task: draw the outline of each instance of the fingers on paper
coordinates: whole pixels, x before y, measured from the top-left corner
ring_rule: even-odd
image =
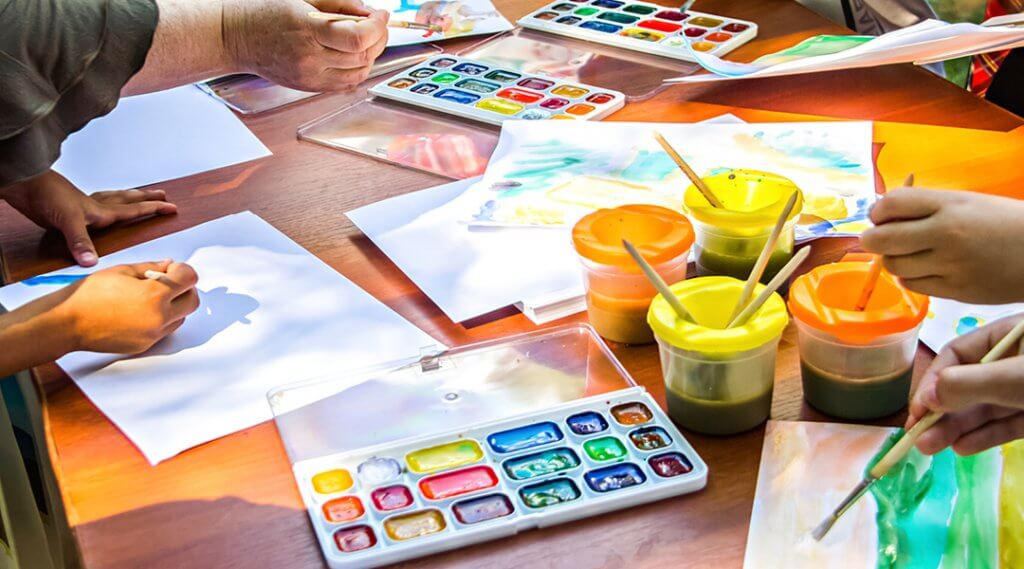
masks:
[[[196,311],[200,304],[200,298],[198,292],[195,288],[191,288],[173,299],[170,306],[169,318],[172,324],[176,321],[183,321],[189,315]]]
[[[167,267],[165,272],[167,276],[165,283],[172,289],[172,297],[176,300],[187,292],[194,292],[194,288],[198,281],[198,275],[192,267],[184,263],[172,262]]]
[[[949,192],[912,188],[901,188],[889,193],[882,199],[875,203],[869,214],[871,220],[876,226],[895,221],[917,219],[927,217],[939,211],[948,198]]]

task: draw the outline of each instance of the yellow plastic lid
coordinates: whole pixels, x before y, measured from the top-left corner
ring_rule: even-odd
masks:
[[[725,330],[744,285],[743,281],[731,277],[719,276],[710,276],[688,279],[669,287],[696,322],[682,321],[661,294],[654,298],[648,312],[648,322],[658,338],[680,349],[704,353],[728,353],[752,350],[778,338],[790,320],[784,302],[776,292],[769,299],[744,325]],[[763,289],[765,285],[757,284],[755,295]]]
[[[623,246],[623,239],[629,240],[650,264],[658,264],[672,260],[687,252],[694,241],[694,232],[691,223],[683,214],[659,206],[647,205],[628,205],[610,209],[600,209],[585,216],[573,227],[572,236],[575,249],[579,255],[597,263],[622,267],[636,268],[635,262]]]
[[[870,262],[845,261],[819,266],[794,281],[790,289],[788,307],[800,322],[830,334],[842,341],[854,344],[866,344],[879,337],[904,332],[915,328],[928,313],[929,297],[907,290],[887,271],[882,272],[864,311],[853,310],[869,273]]]
[[[799,216],[803,206],[803,192],[789,179],[772,173],[750,170],[737,170],[725,169],[702,179],[712,192],[726,207],[720,208],[713,207],[693,184],[687,188],[684,195],[684,209],[697,221],[718,227],[738,229],[773,226],[793,192],[797,192],[798,196],[789,220]]]

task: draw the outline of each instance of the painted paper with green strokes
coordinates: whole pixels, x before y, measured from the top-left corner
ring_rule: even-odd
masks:
[[[770,421],[767,429],[749,535],[745,567],[757,569],[831,567],[877,569],[1002,569],[1024,568],[1024,442],[1019,441],[974,456],[962,457],[948,449],[929,458],[914,450],[871,489],[834,527],[820,543],[809,538],[810,530],[833,509],[858,480],[887,452],[903,432],[897,429],[841,424]]]

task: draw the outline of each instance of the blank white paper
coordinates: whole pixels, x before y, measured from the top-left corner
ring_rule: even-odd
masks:
[[[298,381],[418,356],[421,348],[440,344],[251,212],[231,215],[107,256],[94,269],[68,268],[49,275],[76,275],[119,264],[170,259],[188,262],[198,271],[201,306],[178,331],[142,355],[131,357],[85,352],[71,353],[57,362],[87,395],[154,464],[201,444],[273,418],[266,397],[271,388]],[[57,286],[22,282],[0,288],[0,302],[10,310],[55,290]]]
[[[110,114],[92,121],[80,131],[71,135],[62,145],[60,158],[52,167],[87,194],[105,190],[131,189],[253,160],[271,155],[269,150],[229,109],[194,86],[188,85],[164,91],[124,98]]]

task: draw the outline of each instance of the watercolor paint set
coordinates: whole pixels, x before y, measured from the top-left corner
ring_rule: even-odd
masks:
[[[273,390],[268,397],[299,488],[327,563],[334,568],[381,566],[700,490],[707,482],[708,468],[643,387],[637,387],[591,327],[577,324],[441,352],[343,377],[306,382]]]
[[[684,11],[651,3],[625,0],[556,0],[550,4],[520,19],[517,23],[523,27],[637,51],[688,61],[695,61],[689,49],[719,56],[726,54],[756,37],[758,28],[753,22],[692,11]]]
[[[432,110],[495,125],[510,119],[535,120],[599,120],[621,108],[625,103],[625,96],[620,92],[581,83],[571,82],[541,74],[528,73],[504,68],[482,61],[445,54],[419,65],[415,65],[391,78],[371,87],[368,91],[373,95]]]

